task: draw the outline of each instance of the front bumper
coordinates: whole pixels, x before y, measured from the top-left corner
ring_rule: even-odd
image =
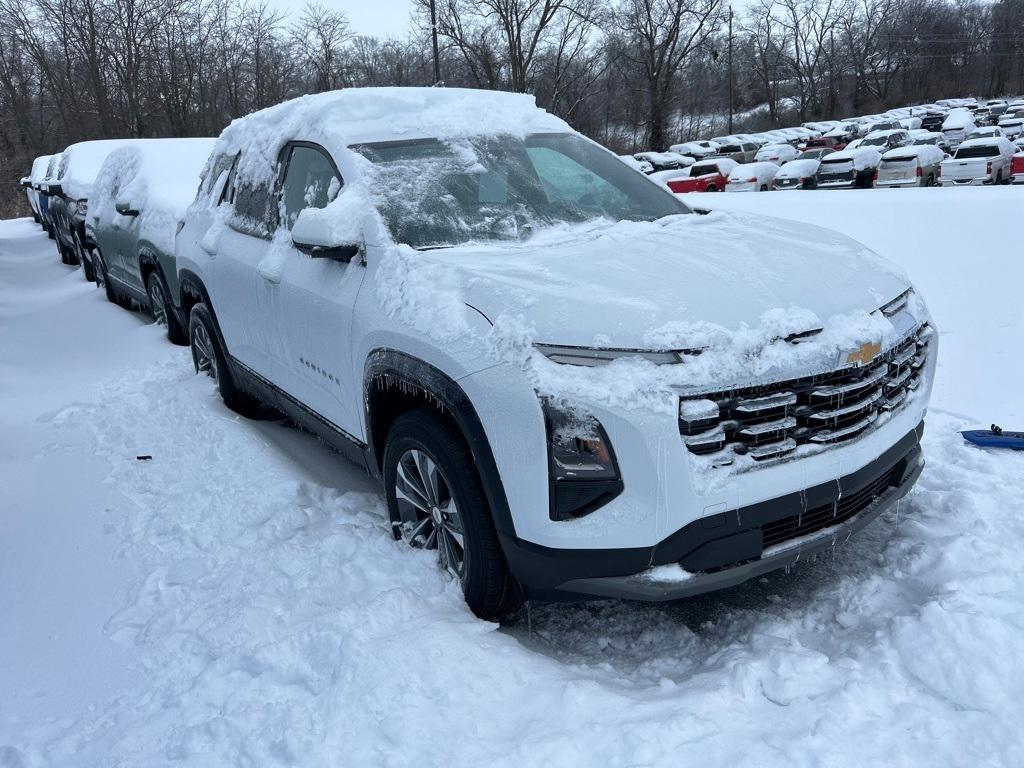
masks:
[[[920,444],[923,422],[872,462],[849,475],[760,503],[695,520],[652,547],[592,550],[569,550],[545,547],[503,535],[502,544],[510,565],[530,597],[548,600],[575,600],[593,598],[618,598],[659,601],[681,598],[733,586],[770,571],[788,567],[803,558],[841,543],[890,508],[910,491],[924,467]],[[689,574],[683,581],[654,581],[647,572],[650,568],[677,563]]]

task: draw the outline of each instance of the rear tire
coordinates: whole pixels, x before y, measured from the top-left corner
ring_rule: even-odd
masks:
[[[761,185],[759,191],[764,192],[768,191],[768,189],[769,189],[767,185]]]
[[[707,192],[717,192],[717,186],[713,184],[709,184],[706,189]]]
[[[150,312],[156,324],[165,326],[167,339],[176,345],[185,345],[188,340],[188,335],[173,306],[165,279],[159,269],[153,269],[149,275],[146,286],[149,302]]]
[[[77,235],[75,235],[75,242],[78,247],[79,259],[82,266],[85,279],[90,282],[96,282],[95,269],[91,256],[82,245]]]
[[[235,383],[219,340],[219,336],[211,312],[205,304],[199,303],[191,308],[188,333],[189,342],[196,372],[208,375],[215,381],[223,401],[228,408],[244,416],[250,417],[256,415],[260,408],[260,402],[257,398],[242,390]]]
[[[436,549],[441,567],[459,581],[468,607],[481,619],[492,620],[514,613],[522,604],[522,592],[508,568],[494,525],[491,511],[476,464],[462,436],[451,423],[430,410],[419,409],[403,413],[393,424],[386,439],[383,464],[386,497],[393,534],[416,548]]]
[[[103,287],[107,300],[112,303],[120,304],[119,297],[112,285],[101,253],[97,249],[93,251],[94,269],[94,277],[98,287]]]

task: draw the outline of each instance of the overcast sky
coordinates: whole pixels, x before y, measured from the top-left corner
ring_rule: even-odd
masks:
[[[414,6],[414,0],[318,0],[319,4],[329,8],[343,11],[348,18],[353,32],[360,35],[370,35],[378,37],[404,37],[410,29],[410,19]],[[277,6],[297,13],[306,4],[306,0],[270,0]]]

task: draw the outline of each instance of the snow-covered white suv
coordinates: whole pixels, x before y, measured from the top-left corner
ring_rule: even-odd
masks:
[[[504,615],[526,597],[557,599],[602,596],[663,600],[730,586],[844,540],[907,493],[923,467],[919,445],[937,344],[924,305],[905,279],[861,245],[833,232],[792,222],[729,214],[694,215],[675,197],[519,94],[432,88],[348,90],[303,97],[234,121],[221,135],[176,242],[177,266],[196,369],[214,374],[225,402],[243,412],[266,400],[382,477],[394,535],[418,547],[437,549],[441,565],[460,580],[469,606],[480,616]]]

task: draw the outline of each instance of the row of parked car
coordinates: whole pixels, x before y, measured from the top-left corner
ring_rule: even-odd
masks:
[[[805,123],[800,127],[753,134],[742,134],[676,144],[664,152],[640,152],[621,159],[676,192],[719,191],[759,191],[791,189],[978,185],[1024,183],[1024,100],[991,100],[984,104],[971,100],[954,100],[846,120]]]
[[[478,616],[493,617],[512,612],[525,597],[562,600],[596,596],[664,600],[731,586],[829,549],[893,505],[913,487],[923,464],[919,443],[935,365],[937,343],[924,302],[902,276],[848,238],[791,221],[765,230],[718,218],[699,226],[684,203],[519,94],[440,88],[367,88],[305,96],[233,121],[218,138],[84,141],[36,161],[26,182],[33,209],[67,264],[78,263],[114,303],[147,307],[173,341],[190,345],[195,371],[210,374],[227,406],[246,415],[271,406],[364,466],[383,483],[392,534],[415,547],[433,550]],[[751,340],[768,315],[775,317],[766,337],[773,379],[767,380]],[[849,350],[833,340],[852,336],[843,319],[867,314],[873,323]],[[725,338],[742,327],[742,345]]]

